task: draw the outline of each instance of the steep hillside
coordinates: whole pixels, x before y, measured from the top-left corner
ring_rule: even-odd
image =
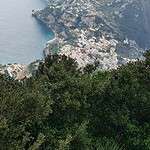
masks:
[[[63,0],[65,1],[59,0],[55,1],[53,0],[49,0],[49,6],[43,10],[37,11],[34,12],[34,16],[46,23],[55,33],[56,37],[54,41],[48,43],[47,47],[44,52],[46,55],[50,53],[56,52],[60,52],[60,54],[64,54],[73,58],[78,62],[79,66],[83,67],[84,66],[89,63],[93,63],[98,62],[101,69],[107,69],[116,68],[120,64],[126,63],[131,60],[133,61],[138,58],[139,59],[143,59],[142,55],[145,49],[150,47],[149,16],[150,9],[149,8],[150,2],[147,0],[140,1],[136,0]]]
[[[0,75],[0,149],[3,150],[150,150],[150,69],[150,52],[146,54],[146,61],[139,61],[123,66],[116,70],[110,71],[102,71],[94,72],[95,68],[92,66],[88,66],[84,69],[84,73],[77,69],[77,65],[73,60],[64,56],[53,55],[46,58],[45,62],[41,63],[35,76],[32,76],[30,79],[18,82]]]

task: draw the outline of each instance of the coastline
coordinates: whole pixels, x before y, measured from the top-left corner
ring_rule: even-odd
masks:
[[[43,61],[44,59],[44,53],[46,48],[48,44],[54,42],[56,38],[54,32],[53,33],[53,38],[47,41],[44,45],[42,51],[43,51],[43,55],[41,59],[37,59],[32,61],[32,62],[25,64],[24,62],[23,64],[18,62],[19,63],[12,63],[4,64],[0,64],[0,75],[4,75],[5,74],[7,76],[16,80],[22,80],[28,78],[30,78],[34,72],[38,69],[38,66],[39,62]],[[48,26],[47,27],[49,31],[52,31]],[[45,24],[43,21],[39,20],[40,21]],[[32,12],[33,14],[33,11]]]
[[[47,22],[40,18],[40,15],[39,17],[37,13],[43,10],[41,9],[37,9],[39,10],[32,10],[32,16],[36,18],[37,20],[41,22],[45,25],[46,25],[46,26],[49,30],[49,31],[53,33],[53,38],[49,40],[45,43],[45,45],[43,49],[43,54],[44,58],[43,59],[49,54],[48,50],[48,46],[51,44],[55,43],[57,40],[57,35],[55,31],[55,29],[54,31],[48,23],[47,25]]]
[[[53,4],[46,7],[44,9],[32,10],[32,16],[46,25],[50,31],[52,31],[55,37],[46,42],[43,51],[43,59],[48,55],[56,53],[60,55],[66,55],[66,56],[74,59],[78,64],[79,68],[83,68],[87,65],[97,63],[99,64],[98,69],[102,70],[106,70],[117,69],[119,65],[125,64],[131,61],[136,61],[137,59],[141,60],[145,58],[143,58],[143,50],[138,46],[136,42],[125,37],[119,33],[115,33],[118,31],[110,25],[112,24],[107,19],[103,11],[97,11],[97,3],[96,5],[89,1],[86,4],[86,0],[80,0],[76,3],[70,3],[66,0],[64,0],[61,4],[56,2]],[[126,49],[128,53],[127,56],[123,56],[117,53],[118,49]],[[104,6],[99,5],[100,8]]]
[[[82,68],[89,64],[93,64],[98,61],[99,65],[99,69],[104,70],[117,69],[119,65],[125,64],[131,61],[135,61],[137,59],[143,59],[142,52],[143,52],[134,41],[130,40],[126,44],[126,37],[122,38],[116,37],[116,31],[112,29],[110,22],[106,23],[106,19],[102,11],[98,12],[95,5],[90,0],[86,3],[84,1],[79,1],[75,3],[70,3],[66,0],[61,3],[56,2],[41,10],[34,11],[33,16],[44,23],[49,28],[55,33],[55,40],[47,42],[46,46],[44,50],[44,58],[48,55],[56,52],[60,55],[65,55],[68,57],[72,58],[77,62],[79,67]],[[117,50],[123,48],[127,49],[129,53],[126,58],[125,56],[118,55]],[[102,22],[101,25],[100,30],[93,26],[99,26],[99,20],[98,23],[95,21],[97,18]],[[87,13],[82,13],[85,11]],[[78,20],[79,16],[81,18]],[[132,51],[130,52],[130,48]],[[106,30],[105,28],[106,25]]]
[[[46,50],[47,45],[55,41],[55,35],[53,31],[53,38],[49,40],[44,44],[42,52],[43,52],[43,55],[41,59],[40,60],[38,59],[34,60],[31,62],[27,64],[22,64],[18,62],[19,63],[12,63],[4,64],[0,64],[0,75],[4,75],[5,74],[7,76],[16,80],[22,80],[28,78],[30,78],[34,72],[38,69],[38,64],[43,61],[45,57],[44,53]],[[48,25],[47,27],[49,31],[52,31],[49,27]],[[44,22],[39,19],[38,20],[45,24],[46,25]],[[30,15],[33,15],[33,11],[32,9],[32,14]],[[40,11],[40,9],[37,10]]]

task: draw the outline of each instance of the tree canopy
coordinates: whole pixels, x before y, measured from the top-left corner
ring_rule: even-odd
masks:
[[[96,71],[94,66],[89,65],[81,71],[74,60],[65,56],[57,56],[59,55],[48,56],[43,63],[40,63],[39,68],[34,76],[21,82],[15,81],[5,76],[0,76],[0,149],[5,150],[77,150],[121,150],[125,149],[130,150],[150,150],[150,51],[145,54],[146,59],[143,61],[139,61],[127,64],[120,67],[116,70],[106,71]]]

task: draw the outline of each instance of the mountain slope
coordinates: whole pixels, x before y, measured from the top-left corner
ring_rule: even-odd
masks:
[[[150,21],[149,16],[150,8],[149,10],[150,3],[148,0],[144,0],[140,1],[136,0],[63,0],[65,1],[59,0],[55,1],[53,0],[49,0],[49,6],[43,10],[37,11],[33,14],[39,19],[46,23],[55,33],[56,37],[54,41],[49,43],[44,51],[46,55],[57,51],[70,57],[75,59],[78,63],[80,67],[82,67],[89,63],[93,63],[98,62],[101,69],[106,69],[117,68],[118,65],[125,63],[131,60],[133,61],[137,59],[143,59],[142,55],[145,49],[150,48],[150,34],[149,27]]]

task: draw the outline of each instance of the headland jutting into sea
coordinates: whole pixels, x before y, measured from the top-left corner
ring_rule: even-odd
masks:
[[[79,67],[82,68],[89,64],[98,63],[98,69],[107,70],[111,69],[115,69],[119,66],[127,63],[130,61],[135,61],[138,59],[144,59],[143,54],[146,48],[150,46],[150,34],[141,34],[141,31],[144,32],[149,22],[145,22],[142,18],[146,17],[149,12],[146,8],[146,4],[149,4],[148,0],[139,2],[132,0],[109,1],[105,1],[77,0],[63,0],[49,0],[48,6],[46,8],[38,10],[33,10],[32,13],[33,16],[44,23],[51,30],[55,33],[55,37],[52,41],[48,41],[45,48],[43,52],[45,57],[50,54],[56,53],[60,55],[65,55],[72,58],[77,62]],[[145,42],[141,46],[141,39],[145,37]],[[139,38],[139,33],[143,37]],[[35,63],[35,65],[37,68],[38,63]],[[132,26],[128,25],[132,24]]]

